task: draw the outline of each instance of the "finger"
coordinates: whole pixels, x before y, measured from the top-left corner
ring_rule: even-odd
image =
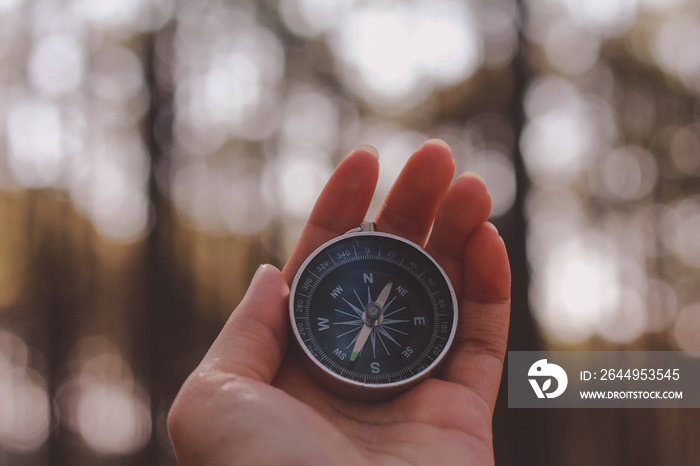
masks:
[[[454,173],[454,160],[448,145],[440,140],[434,139],[428,141],[411,156],[388,194],[384,204],[375,221],[379,231],[395,234],[403,237],[420,245],[424,245],[442,198],[449,186]]]
[[[283,272],[290,285],[300,265],[321,244],[350,230],[359,226],[364,219],[375,189],[379,171],[377,152],[372,146],[362,146],[347,156],[338,166],[325,186],[316,203],[294,251],[283,268]]]
[[[221,332],[205,356],[200,367],[239,375],[270,384],[278,370],[287,347],[287,303],[289,295],[289,289],[283,274],[272,265],[263,265],[257,271],[245,296],[224,326]]]
[[[426,249],[430,255],[436,259],[446,272],[454,288],[456,295],[460,296],[462,289],[464,251],[468,238],[477,227],[488,219],[491,206],[490,196],[482,179],[472,173],[464,173],[449,188],[439,208]]]
[[[505,245],[493,226],[487,223],[482,223],[473,232],[465,247],[463,289],[459,303],[459,323],[454,342],[442,374],[443,378],[469,387],[483,398],[492,410],[495,404],[505,355],[510,311],[510,269]]]

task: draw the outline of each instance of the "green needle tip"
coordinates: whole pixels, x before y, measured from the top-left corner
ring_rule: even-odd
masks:
[[[355,360],[359,354],[359,352],[358,351],[354,351],[351,355],[350,359],[351,361],[355,361]]]

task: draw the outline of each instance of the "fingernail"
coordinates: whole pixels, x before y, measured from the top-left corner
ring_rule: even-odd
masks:
[[[358,147],[357,147],[356,151],[357,151],[361,150],[369,153],[373,155],[378,159],[380,157],[376,148],[370,145],[362,145]]]
[[[445,148],[450,151],[451,151],[451,149],[449,145],[443,140],[438,138],[434,138],[425,142],[424,145],[430,144],[434,144],[439,145]]]

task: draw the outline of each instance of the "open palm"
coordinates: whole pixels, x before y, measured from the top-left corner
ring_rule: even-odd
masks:
[[[434,139],[415,151],[397,180],[375,221],[378,230],[399,235],[425,247],[449,275],[459,302],[459,324],[453,346],[438,377],[423,382],[390,402],[366,403],[345,400],[325,390],[308,377],[301,368],[295,351],[288,349],[287,303],[291,281],[304,259],[321,244],[358,226],[364,220],[378,177],[378,161],[371,148],[359,148],[342,161],[322,192],[293,254],[281,272],[269,265],[259,269],[246,295],[203,360],[183,386],[169,415],[169,431],[181,465],[280,464],[493,464],[491,420],[500,381],[509,319],[510,272],[504,244],[495,229],[486,222],[490,209],[490,196],[480,178],[465,174],[452,182],[455,165],[447,145]]]

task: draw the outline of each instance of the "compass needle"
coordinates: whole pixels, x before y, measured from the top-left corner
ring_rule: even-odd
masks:
[[[352,362],[356,359],[362,349],[368,338],[372,329],[366,323],[362,328],[359,333],[352,352],[350,359]]]
[[[384,306],[393,286],[393,282],[389,281],[385,286],[380,293],[379,297],[377,299],[376,303],[380,308],[384,308]]]

